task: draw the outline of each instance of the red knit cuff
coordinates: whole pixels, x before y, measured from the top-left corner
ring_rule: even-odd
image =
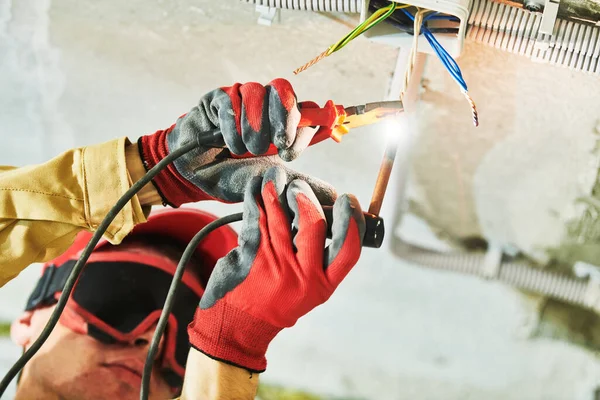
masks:
[[[165,203],[174,207],[178,207],[183,204],[205,200],[212,198],[196,186],[184,178],[177,170],[174,164],[172,163],[154,177],[153,182]],[[138,141],[140,151],[140,155],[147,170],[149,170],[169,154],[166,136],[174,129],[175,125],[166,130],[161,130],[151,135],[143,136]]]
[[[247,369],[252,372],[260,373],[266,370],[266,359],[265,355],[269,344],[281,329],[256,318],[236,308],[229,305],[224,300],[219,300],[211,307],[205,310],[197,308],[193,321],[188,327],[188,334],[191,345],[201,352],[214,359]]]

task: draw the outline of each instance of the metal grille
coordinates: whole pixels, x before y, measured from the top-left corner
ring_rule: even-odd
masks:
[[[538,32],[543,15],[489,0],[473,0],[473,7],[468,23],[467,39],[487,44],[503,50],[527,56],[535,61],[553,64],[584,72],[600,75],[600,27],[558,19],[555,24],[553,36]]]

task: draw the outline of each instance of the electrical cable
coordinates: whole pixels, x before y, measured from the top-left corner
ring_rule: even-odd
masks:
[[[451,74],[454,79],[461,88],[461,92],[468,102],[471,108],[473,124],[476,128],[479,124],[478,114],[475,102],[469,94],[468,91],[467,85],[462,75],[460,68],[456,62],[437,40],[433,34],[425,27],[424,34],[425,37],[440,59],[442,63]]]
[[[475,127],[479,125],[478,113],[475,102],[469,94],[466,82],[463,77],[461,70],[458,64],[454,59],[439,42],[426,25],[426,22],[431,19],[446,19],[451,20],[456,18],[452,16],[441,16],[436,12],[425,17],[422,22],[421,31],[428,42],[448,72],[459,86],[463,95],[469,103],[472,114],[472,120]],[[415,21],[415,16],[406,10],[402,9],[401,11],[413,21]]]
[[[397,7],[395,12],[382,22],[392,26],[401,32],[410,35],[414,35],[414,23],[402,12],[400,10],[408,7]],[[459,27],[441,27],[435,26],[427,28],[433,33],[438,34],[457,35],[459,31]],[[372,14],[379,9],[390,5],[388,1],[371,0],[369,3],[369,10]],[[435,20],[438,19],[443,20],[447,20],[455,22],[459,22],[458,17],[443,15],[439,15],[437,16],[433,16],[429,19]],[[416,6],[415,9],[419,9]]]
[[[463,90],[467,91],[467,86],[462,75],[460,68],[456,62],[434,36],[424,24],[432,17],[438,13],[434,13],[424,18],[422,22],[423,24],[420,28],[421,33],[423,34],[442,63],[461,88]],[[406,10],[401,10],[413,21],[415,21],[415,17]]]
[[[76,282],[82,270],[95,247],[113,220],[127,203],[147,184],[161,171],[168,165],[181,156],[198,146],[197,142],[191,142],[175,150],[159,162],[156,166],[151,169],[138,181],[129,188],[111,209],[98,227],[96,231],[82,253],[69,276],[59,299],[46,325],[38,338],[22,355],[14,364],[6,374],[0,383],[0,399],[10,384],[10,383],[31,358],[32,358],[45,342],[58,322],[61,315],[65,307]]]
[[[405,73],[403,85],[403,89],[401,93],[401,98],[403,99],[405,93],[409,86],[410,80],[412,76],[415,63],[418,51],[418,39],[420,35],[423,24],[425,12],[426,13],[430,11],[426,10],[418,10],[413,17],[413,41],[409,56]],[[411,14],[403,10],[407,16]]]
[[[538,268],[524,261],[499,259],[494,273],[490,275],[486,254],[478,253],[446,253],[428,249],[399,238],[393,249],[394,254],[406,261],[421,266],[445,271],[456,272],[481,277],[487,280],[496,280],[504,284],[532,293],[551,298],[591,310],[600,313],[600,303],[598,295],[598,285],[594,279],[576,279],[568,275]]]
[[[388,6],[377,10],[368,18],[351,31],[345,36],[326,50],[302,66],[293,71],[296,75],[304,71],[324,58],[341,49],[346,46],[349,42],[375,26],[389,17],[393,14],[395,10],[410,7],[410,5],[405,5],[399,6],[394,2]]]
[[[413,24],[408,25],[394,20],[390,18],[383,22],[396,28],[400,32],[405,33],[409,35],[414,35]],[[449,27],[429,27],[428,29],[434,34],[458,35],[459,28]]]
[[[329,48],[329,55],[341,49],[357,37],[389,17],[397,9],[409,7],[409,5],[398,6],[395,2],[389,6],[378,10],[343,38]]]
[[[155,331],[148,351],[146,360],[144,365],[140,395],[140,400],[147,400],[149,396],[152,370],[154,361],[157,353],[160,342],[166,328],[171,311],[174,304],[178,288],[187,265],[199,243],[213,231],[225,225],[242,220],[243,213],[235,213],[223,217],[211,222],[201,229],[191,240],[186,247],[179,262],[175,272]]]
[[[473,124],[476,128],[479,124],[478,112],[474,101],[468,92],[467,84],[457,63],[453,58],[439,42],[430,29],[425,25],[428,20],[445,20],[456,21],[457,17],[449,15],[441,15],[437,12],[433,12],[426,17],[422,17],[428,10],[418,10],[414,16],[407,9],[412,5],[406,4],[399,6],[394,2],[388,6],[377,9],[373,14],[345,36],[320,54],[302,66],[293,71],[296,75],[306,70],[326,57],[343,48],[350,42],[363,33],[385,20],[389,18],[393,25],[410,34],[408,25],[404,25],[400,18],[392,17],[396,10],[402,11],[413,23],[413,35],[415,36],[404,80],[404,91],[408,86],[416,57],[418,41],[418,36],[422,33],[448,72],[459,86],[463,95],[470,105]],[[439,33],[455,33],[453,28],[433,28]]]

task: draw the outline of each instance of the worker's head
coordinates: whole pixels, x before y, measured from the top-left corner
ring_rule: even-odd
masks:
[[[188,242],[201,228],[214,219],[212,215],[194,209],[178,209],[152,214],[148,222],[139,226],[117,247],[103,241],[95,248],[75,287],[60,321],[42,348],[24,368],[17,398],[32,398],[44,393],[44,398],[77,399],[138,398],[143,364],[176,267]],[[216,261],[236,245],[237,237],[231,228],[220,228],[207,237],[198,247],[183,276],[153,370],[151,386],[151,399],[171,399],[181,386],[188,349],[187,324],[191,321],[206,283]],[[91,236],[88,232],[78,235],[74,244],[66,253],[45,265],[42,276],[27,305],[25,313],[13,323],[11,334],[14,342],[26,350],[39,337],[49,319],[66,278]]]

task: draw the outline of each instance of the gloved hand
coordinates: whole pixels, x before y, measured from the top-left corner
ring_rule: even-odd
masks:
[[[322,208],[308,184],[300,180],[290,181],[281,167],[268,170],[263,178],[257,177],[252,179],[247,189],[244,204],[244,218],[238,246],[218,262],[209,280],[193,321],[188,328],[190,342],[193,347],[212,358],[260,373],[266,369],[265,353],[270,342],[282,328],[293,326],[299,318],[327,300],[359,259],[365,228],[365,221],[358,201],[351,195],[341,195],[334,204],[332,244],[325,248],[327,226]]]
[[[308,145],[317,129],[309,127],[297,129],[300,118],[300,113],[294,92],[289,82],[283,79],[276,79],[266,86],[255,83],[237,84],[233,86],[214,90],[201,98],[199,104],[168,129],[141,137],[138,143],[141,157],[147,170],[153,167],[170,152],[192,141],[200,143],[201,147],[195,149],[178,159],[154,178],[153,182],[165,203],[176,206],[186,203],[210,199],[226,202],[242,202],[246,184],[253,176],[261,176],[268,168],[281,163],[281,159],[289,161],[297,157]],[[320,200],[331,204],[335,198],[335,190],[323,182],[287,169],[290,179],[301,178],[312,186]],[[230,152],[239,155],[249,152],[255,155],[265,154],[272,142],[278,148],[279,156],[239,159],[230,158]]]

